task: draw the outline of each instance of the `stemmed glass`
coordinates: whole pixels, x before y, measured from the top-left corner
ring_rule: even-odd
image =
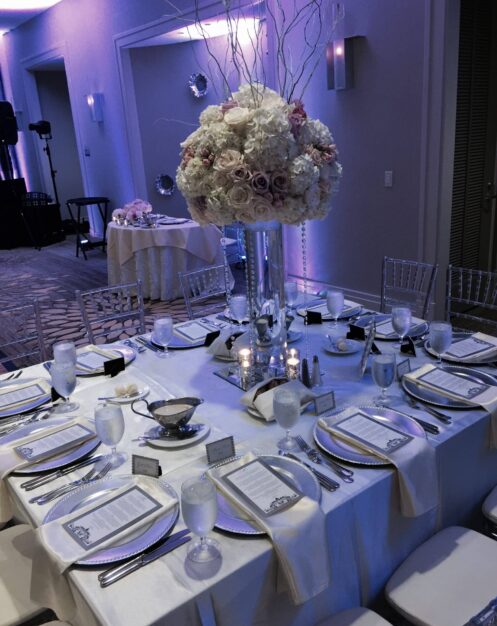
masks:
[[[284,283],[285,298],[288,310],[292,309],[298,298],[298,287],[296,282],[288,281]]]
[[[76,351],[76,347],[74,342],[70,341],[64,341],[62,342],[58,342],[53,345],[53,350],[54,362],[62,364],[71,364],[76,365],[77,358]]]
[[[215,485],[207,478],[201,476],[191,478],[182,483],[181,490],[181,509],[183,518],[186,525],[193,533],[199,537],[199,541],[195,542],[189,549],[187,555],[190,560],[199,563],[206,563],[221,557],[218,542],[206,536],[213,528],[217,515],[217,501]]]
[[[392,325],[400,340],[396,347],[400,348],[402,346],[404,338],[410,329],[412,320],[412,315],[410,307],[405,305],[399,305],[397,306],[393,306],[391,311],[392,317]]]
[[[161,346],[163,350],[156,353],[159,358],[166,358],[173,355],[168,351],[168,347],[173,335],[173,321],[171,317],[164,317],[155,320],[152,335],[153,342]]]
[[[300,398],[297,392],[291,389],[277,388],[274,393],[273,398],[273,410],[275,418],[280,427],[286,430],[286,434],[284,438],[277,442],[278,448],[285,451],[291,451],[299,449],[296,439],[290,435],[291,428],[296,424],[300,415]]]
[[[452,343],[452,326],[449,322],[439,321],[434,321],[430,323],[429,334],[429,342],[432,349],[437,355],[437,365],[441,365],[442,360],[441,355],[449,348]]]
[[[60,404],[54,409],[53,413],[65,413],[74,411],[79,408],[79,404],[75,402],[70,402],[70,396],[73,392],[76,386],[76,367],[74,363],[68,362],[59,363],[54,361],[50,367],[51,383],[56,392],[64,398],[64,402]]]
[[[327,291],[327,305],[328,311],[334,320],[334,323],[330,326],[333,328],[337,327],[338,319],[340,314],[343,310],[344,306],[344,292],[335,290]]]
[[[248,305],[247,296],[243,294],[231,295],[229,306],[231,316],[238,324],[242,324],[243,321],[247,318],[248,312]]]
[[[127,458],[126,452],[117,452],[117,445],[121,440],[123,436],[125,427],[123,413],[121,407],[113,404],[104,404],[97,405],[94,412],[96,433],[103,443],[111,447],[111,455],[105,460],[111,463],[113,468],[119,467]]]
[[[381,395],[375,399],[375,404],[378,406],[385,406],[388,399],[386,392],[387,388],[394,382],[395,376],[395,367],[396,361],[395,354],[382,354],[374,356],[372,363],[372,376],[375,383],[381,390]]]

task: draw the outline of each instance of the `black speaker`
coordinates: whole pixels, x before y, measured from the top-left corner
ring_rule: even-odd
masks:
[[[0,141],[9,145],[15,145],[18,140],[18,132],[17,123],[11,103],[7,101],[0,101]]]

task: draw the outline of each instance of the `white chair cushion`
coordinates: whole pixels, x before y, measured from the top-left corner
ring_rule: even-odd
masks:
[[[22,622],[40,613],[45,609],[30,600],[30,590],[33,547],[33,535],[28,525],[22,524],[5,529],[0,532],[0,626],[8,626]]]
[[[485,500],[482,507],[484,515],[491,521],[495,524],[497,524],[497,487],[495,487]]]
[[[459,527],[450,527],[438,533],[415,550],[396,571],[386,586],[386,596],[390,603],[403,615],[418,626],[462,626],[487,606],[490,601],[497,597],[497,542],[477,532]]]
[[[376,613],[366,608],[358,607],[341,612],[319,623],[317,626],[393,626]]]

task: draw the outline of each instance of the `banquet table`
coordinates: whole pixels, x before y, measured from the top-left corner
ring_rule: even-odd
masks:
[[[187,220],[180,224],[159,225],[152,227],[125,226],[112,222],[108,225],[107,238],[108,281],[110,285],[134,282],[138,279],[142,280],[143,294],[146,298],[165,300],[172,300],[183,296],[177,272],[185,272],[223,263],[223,252],[221,244],[222,233],[215,225],[201,226],[191,220]]]
[[[480,409],[445,411],[453,416],[452,424],[444,425],[428,414],[409,408],[398,384],[393,383],[389,405],[438,425],[441,434],[426,436],[435,448],[440,480],[440,507],[416,518],[403,517],[400,513],[396,473],[389,467],[354,467],[354,483],[341,482],[336,492],[323,491],[321,503],[325,516],[331,574],[330,588],[301,606],[294,606],[284,588],[272,546],[265,537],[246,537],[214,531],[222,552],[222,564],[214,571],[197,570],[187,563],[186,545],[105,589],[100,589],[95,568],[72,567],[67,574],[77,602],[77,615],[72,621],[75,626],[99,625],[148,626],[160,624],[238,626],[254,624],[310,626],[336,611],[377,601],[388,578],[413,549],[439,529],[451,524],[471,524],[484,498],[497,481],[497,450],[489,448],[490,418]],[[173,358],[159,359],[153,351],[145,350],[115,380],[102,377],[80,378],[73,397],[81,403],[83,415],[91,418],[99,396],[106,396],[122,377],[150,385],[149,399],[198,395],[206,401],[195,412],[195,418],[211,425],[209,436],[197,446],[165,451],[133,440],[150,428],[150,421],[132,413],[128,404],[123,407],[127,427],[119,449],[159,459],[165,478],[178,493],[185,478],[206,471],[205,443],[233,434],[238,454],[251,450],[257,453],[277,454],[277,444],[282,432],[278,425],[251,417],[240,403],[241,390],[213,373],[227,364],[212,358],[204,347],[175,352]],[[304,354],[319,354],[324,385],[333,388],[338,406],[369,406],[378,393],[368,370],[361,380],[356,376],[360,355],[331,356],[323,349],[328,324],[305,326],[299,317],[291,327],[305,335],[294,345]],[[30,494],[19,488],[25,477],[12,475],[7,484],[19,514],[35,526],[40,524],[52,504],[41,506],[28,504]],[[301,417],[294,430],[311,443],[316,417],[310,408]],[[420,347],[417,357],[410,357],[412,369],[430,360]],[[47,375],[41,364],[26,370],[25,375]],[[130,474],[130,458],[113,474]],[[395,349],[391,342],[377,342],[384,353]],[[176,529],[184,527],[181,516]]]

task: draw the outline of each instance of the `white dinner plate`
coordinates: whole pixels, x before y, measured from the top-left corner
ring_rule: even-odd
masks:
[[[356,353],[363,349],[363,344],[359,341],[351,339],[345,339],[346,345],[346,350],[341,350],[336,347],[336,343],[333,344],[329,341],[323,345],[325,351],[330,354],[335,355],[345,356]]]
[[[188,422],[188,425],[203,424],[204,427],[196,433],[190,438],[177,440],[173,439],[160,439],[146,440],[146,444],[154,448],[169,449],[175,449],[187,447],[195,445],[207,437],[210,431],[210,425],[204,421],[194,420],[193,419]],[[162,428],[160,425],[156,425],[144,433],[144,436],[154,436],[158,434]]]

